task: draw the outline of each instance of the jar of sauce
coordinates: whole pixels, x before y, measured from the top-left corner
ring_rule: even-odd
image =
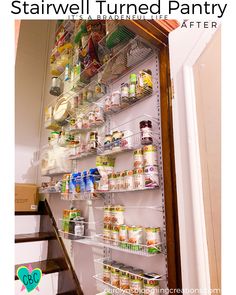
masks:
[[[149,120],[145,121],[141,121],[140,123],[141,139],[141,144],[144,145],[148,145],[153,143],[152,132],[152,122]]]

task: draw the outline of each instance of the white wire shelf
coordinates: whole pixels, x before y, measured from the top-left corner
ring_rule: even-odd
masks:
[[[58,233],[59,232],[61,237],[67,239],[72,240],[76,240],[91,239],[91,236],[87,236],[83,235],[84,236],[79,236],[75,234],[68,232],[66,232],[60,229],[58,229]]]
[[[79,154],[72,155],[67,158],[70,160],[76,160],[85,158],[97,155],[96,151],[91,151],[93,152],[86,152]]]
[[[80,193],[61,193],[61,199],[64,200],[69,201],[86,200],[97,200],[101,198],[102,197],[102,193],[92,192],[82,192]]]
[[[125,206],[125,209],[131,209],[138,210],[136,209],[148,210],[152,210],[160,212],[163,212],[163,207],[161,206]],[[103,210],[107,207],[105,206],[98,206],[93,208],[95,208],[95,209],[99,210]],[[116,205],[111,205],[112,208],[113,206],[116,207]]]
[[[118,190],[112,190],[102,191],[98,191],[98,193],[110,194],[115,193],[115,194],[120,193],[130,193],[135,192],[150,191],[157,190],[158,188],[158,186],[154,186],[156,187],[147,187],[136,189],[131,189],[133,190],[128,189]]]
[[[146,277],[142,275],[138,275],[133,273],[129,271],[122,270],[122,272],[124,272],[128,274],[129,275],[133,275],[143,280],[152,281],[162,281],[166,280],[166,274],[162,275],[155,274],[157,275],[150,278]],[[105,263],[103,262],[110,259],[108,258],[110,257],[107,257],[103,258],[95,259],[94,262],[104,266],[111,266]],[[114,269],[119,270],[119,268],[113,267]],[[144,272],[144,275],[148,273],[149,272]]]
[[[103,246],[112,249],[132,254],[134,254],[147,257],[151,257],[155,256],[159,254],[163,254],[162,251],[162,244],[145,245],[143,244],[135,244],[127,242],[122,242],[118,241],[108,238],[104,237],[103,234],[99,234],[95,236],[95,237],[100,244],[103,244]]]
[[[121,153],[127,152],[142,148],[145,146],[141,141],[141,132],[137,132],[132,134],[128,136],[123,137],[120,139],[118,144],[113,142],[112,143],[101,146],[98,147],[98,155],[115,155]],[[155,132],[152,132],[152,143],[149,144],[157,147],[159,144],[158,137],[159,133]],[[118,127],[117,130],[121,130]]]
[[[149,57],[153,55],[153,48],[148,44],[140,37],[136,36],[122,46],[120,50],[119,50],[106,62],[100,67],[99,72],[102,83],[111,83],[124,74],[133,68],[138,64]]]
[[[143,293],[144,292],[144,288],[141,293],[133,293],[136,292],[129,289],[124,289],[118,288],[118,287],[113,285],[110,283],[104,281],[103,278],[103,274],[99,273],[101,274],[97,274],[92,277],[101,283],[101,284],[105,285],[111,289],[113,289],[119,292],[120,293],[114,293],[116,294],[152,294],[150,293]],[[144,280],[148,280],[145,278],[141,279]],[[137,277],[140,277],[136,275],[134,275]],[[155,280],[156,279],[152,280],[155,281]],[[111,293],[113,293],[112,291]],[[156,292],[155,293],[156,295]]]

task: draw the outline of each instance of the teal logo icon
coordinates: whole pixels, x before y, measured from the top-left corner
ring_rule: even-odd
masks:
[[[38,286],[42,277],[42,270],[38,268],[32,269],[32,267],[30,264],[28,267],[24,266],[19,267],[17,270],[17,275],[19,279],[23,284],[21,291],[27,290],[27,292],[30,292],[36,289],[38,292],[39,290]]]

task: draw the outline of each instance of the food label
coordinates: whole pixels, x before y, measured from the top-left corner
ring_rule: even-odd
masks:
[[[111,275],[111,285],[116,287],[119,288],[119,272],[112,272]]]
[[[143,138],[147,138],[152,137],[152,132],[151,128],[147,127],[145,127],[141,129],[142,135]]]
[[[142,289],[142,281],[138,279],[136,280],[131,280],[130,283],[130,290],[131,294],[139,294],[140,291],[141,293]]]
[[[120,276],[120,288],[123,289],[129,289],[129,279],[128,275],[123,275],[125,276]]]

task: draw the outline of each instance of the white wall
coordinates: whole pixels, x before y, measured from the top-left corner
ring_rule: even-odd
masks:
[[[33,159],[37,159],[37,152],[39,147],[40,137],[40,131],[41,111],[44,87],[45,71],[45,67],[47,63],[48,43],[48,21],[21,21],[16,58],[15,73],[15,181],[20,182],[37,183],[37,168],[32,163]]]

